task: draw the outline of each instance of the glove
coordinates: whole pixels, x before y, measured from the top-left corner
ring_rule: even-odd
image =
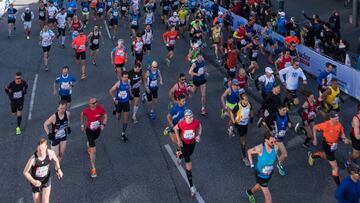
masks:
[[[67,134],[71,134],[71,127],[69,127],[71,126],[67,127]]]
[[[54,140],[55,138],[55,134],[51,132],[49,132],[48,135],[47,135],[49,140]]]

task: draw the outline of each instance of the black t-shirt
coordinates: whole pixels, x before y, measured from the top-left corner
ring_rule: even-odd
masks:
[[[262,105],[261,109],[266,110],[271,114],[276,113],[280,104],[281,104],[281,100],[280,95],[275,95],[271,92],[264,101]]]
[[[27,92],[28,85],[27,85],[26,81],[22,80],[20,84],[16,84],[15,81],[12,81],[5,89],[5,91],[8,95],[10,100],[15,101],[19,101],[24,100],[24,96]]]
[[[140,72],[135,72],[133,68],[132,70],[129,71],[129,74],[130,84],[132,88],[133,89],[140,88],[140,84],[139,81],[142,81],[142,70],[138,71]],[[134,84],[139,84],[137,85]]]

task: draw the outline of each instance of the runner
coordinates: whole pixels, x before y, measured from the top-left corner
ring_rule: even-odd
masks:
[[[93,12],[93,20],[96,21],[97,11],[96,7],[98,2],[98,0],[90,0],[90,7]]]
[[[151,65],[145,73],[144,78],[144,82],[145,92],[142,96],[142,102],[144,103],[146,99],[150,104],[151,101],[151,109],[149,115],[151,119],[155,119],[156,118],[156,114],[155,109],[157,104],[158,94],[158,90],[159,86],[158,83],[160,83],[160,85],[163,85],[163,81],[160,70],[158,68],[158,63],[154,60]]]
[[[55,17],[58,12],[58,8],[55,6],[54,6],[53,2],[50,1],[48,6],[47,7],[47,15],[46,15],[48,18],[48,22],[47,20],[48,25],[51,29],[55,29],[55,25],[56,21]]]
[[[115,42],[117,29],[118,27],[120,11],[119,13],[119,7],[117,2],[113,2],[115,3],[109,9],[107,12],[107,16],[109,16],[110,20],[110,24],[109,29],[112,29],[113,33],[113,37],[112,37]],[[110,2],[111,4],[111,1]]]
[[[132,43],[132,53],[134,57],[135,55],[135,61],[141,64],[143,59],[144,45],[144,41],[142,39],[142,34],[140,33],[139,32],[136,36],[135,40]]]
[[[30,158],[27,163],[23,171],[23,174],[28,182],[30,183],[32,190],[33,201],[36,203],[41,202],[49,202],[51,190],[51,180],[50,167],[50,163],[53,159],[55,165],[55,169],[58,179],[60,179],[63,177],[63,173],[60,167],[60,163],[56,155],[52,150],[48,149],[47,141],[43,138],[37,143],[36,150]]]
[[[179,28],[180,20],[178,16],[178,14],[175,10],[170,18],[169,18],[167,23],[168,27],[175,27],[175,30],[178,30]]]
[[[39,18],[39,22],[40,30],[42,30],[45,24],[46,18],[46,9],[43,2],[41,1],[40,0],[38,10]]]
[[[166,25],[167,23],[168,16],[171,9],[171,4],[170,0],[161,0],[160,2],[160,6],[162,9],[162,16],[161,14],[162,23]]]
[[[121,118],[121,113],[124,112],[123,122],[122,127],[121,139],[124,143],[128,143],[128,139],[125,134],[127,128],[130,109],[130,97],[134,97],[133,96],[131,92],[131,87],[129,81],[129,76],[127,71],[123,71],[122,74],[121,79],[117,82],[115,84],[109,91],[110,96],[112,97],[115,105],[116,113],[116,117],[119,121]],[[116,96],[115,94],[116,91]]]
[[[194,85],[193,89],[193,93],[194,95],[197,91],[199,87],[200,88],[201,94],[201,103],[202,107],[201,108],[201,114],[204,116],[208,115],[208,113],[206,109],[206,84],[207,80],[205,78],[205,74],[207,74],[205,65],[206,65],[203,57],[200,53],[199,55],[198,53],[196,61],[192,64],[188,73],[192,76],[192,80]]]
[[[88,140],[87,145],[87,149],[89,156],[91,164],[91,168],[90,175],[92,178],[96,178],[97,176],[96,168],[95,164],[96,158],[96,148],[95,141],[100,135],[101,130],[103,130],[106,125],[107,121],[107,114],[104,108],[101,106],[97,104],[97,100],[95,97],[91,97],[88,101],[89,107],[86,108],[82,111],[81,116],[81,131],[86,132],[87,140]],[[84,126],[84,123],[86,119],[86,126]]]
[[[141,64],[137,63],[136,62],[133,69],[129,71],[129,76],[131,89],[132,97],[130,97],[130,102],[133,108],[133,112],[132,119],[135,124],[138,122],[136,116],[137,112],[139,108],[140,89],[141,84],[143,83],[143,79],[142,74]]]
[[[144,43],[143,48],[145,53],[146,53],[145,57],[145,61],[146,65],[150,65],[151,60],[150,58],[151,44],[153,40],[153,32],[150,25],[146,25],[145,28],[145,29],[142,33],[142,39]]]
[[[191,97],[190,91],[191,93],[191,87],[188,86],[186,82],[186,78],[184,73],[180,73],[179,77],[179,81],[175,84],[172,87],[169,91],[169,95],[173,103],[176,103],[178,100],[179,95],[184,95],[185,97],[187,96]]]
[[[279,71],[279,73],[280,81],[284,84],[285,88],[286,86],[287,94],[283,102],[288,105],[288,108],[291,109],[291,106],[299,104],[299,100],[297,95],[296,92],[298,88],[299,78],[302,78],[303,82],[303,86],[307,84],[307,78],[304,73],[302,69],[299,66],[299,61],[294,61],[292,65],[285,68]]]
[[[175,132],[178,147],[181,149],[181,153],[178,159],[185,159],[185,165],[187,178],[189,183],[190,187],[191,196],[194,196],[196,192],[196,188],[193,184],[192,173],[192,164],[190,158],[195,148],[196,142],[200,142],[200,138],[202,133],[202,126],[200,122],[196,119],[194,119],[192,111],[190,109],[186,109],[184,113],[184,119],[176,124],[173,129]]]
[[[359,202],[360,196],[360,170],[359,168],[351,167],[349,171],[350,171],[350,176],[347,177],[342,180],[339,186],[336,191],[335,196],[335,197],[339,203],[344,203],[349,202],[354,203]]]
[[[96,23],[99,23],[100,30],[102,28],[101,24],[103,23],[104,19],[105,8],[106,6],[105,2],[102,0],[98,0],[96,6],[96,12],[97,18],[95,20]],[[100,20],[100,22],[97,21]]]
[[[240,95],[241,100],[236,103],[234,107],[230,112],[230,118],[231,122],[237,130],[237,132],[240,137],[240,145],[243,158],[243,163],[244,161],[245,166],[250,166],[249,160],[248,160],[246,152],[246,141],[245,137],[247,133],[248,129],[248,124],[250,123],[248,122],[253,123],[253,113],[252,106],[248,99],[248,96],[245,94]]]
[[[65,12],[65,8],[62,8],[61,10],[56,16],[58,30],[57,39],[60,35],[61,37],[61,42],[62,48],[64,48],[65,38],[66,26],[67,20],[66,22],[67,17],[67,13]]]
[[[245,93],[243,92],[241,93],[239,87],[239,83],[237,79],[233,79],[231,82],[230,86],[225,90],[221,97],[221,102],[223,107],[221,111],[221,118],[224,119],[226,115],[230,117],[228,130],[227,131],[229,136],[235,136],[234,132],[234,126],[230,116],[231,116],[231,111],[235,108],[237,104],[240,100],[240,94]]]
[[[5,87],[5,91],[8,96],[10,100],[11,111],[14,116],[16,116],[17,120],[17,126],[15,130],[16,135],[20,135],[21,131],[20,127],[22,119],[22,113],[24,101],[24,96],[27,92],[28,85],[26,81],[22,79],[22,73],[18,71],[15,75],[15,80],[11,82]]]
[[[6,13],[8,18],[8,38],[9,40],[12,35],[12,30],[16,31],[16,25],[15,27],[16,19],[17,9],[14,8],[12,3],[10,3]]]
[[[136,37],[136,33],[139,27],[140,21],[141,16],[139,10],[135,8],[132,11],[131,9],[130,15],[131,33],[131,37],[134,39]]]
[[[262,103],[260,108],[258,112],[258,115],[259,119],[257,123],[257,125],[260,129],[261,125],[260,124],[262,123],[263,119],[269,116],[269,115],[277,112],[279,107],[281,103],[280,90],[280,84],[276,83],[275,83],[273,87],[271,92]]]
[[[353,117],[352,122],[352,129],[350,133],[350,135],[352,146],[352,152],[350,156],[348,161],[346,162],[345,166],[350,167],[348,166],[353,165],[354,160],[358,159],[360,156],[360,104],[358,104],[357,107],[357,114]]]
[[[54,83],[53,93],[55,97],[57,93],[60,97],[60,100],[66,101],[68,111],[70,108],[72,99],[71,98],[72,92],[72,88],[73,88],[76,81],[75,77],[69,74],[69,67],[67,66],[63,66],[61,69],[61,75],[58,77],[56,79]]]
[[[263,48],[260,44],[259,42],[259,38],[258,36],[254,36],[253,38],[252,36],[252,41],[247,45],[242,48],[242,51],[245,52],[248,50],[249,50],[249,55],[250,65],[248,68],[248,75],[251,80],[254,80],[254,75],[257,69],[259,68],[257,62],[258,55],[259,51],[263,54],[261,55],[265,55]]]
[[[87,41],[91,42],[90,43],[90,55],[92,58],[92,64],[95,65],[96,65],[96,60],[99,54],[99,44],[100,38],[104,46],[104,39],[102,35],[101,30],[100,32],[98,26],[94,26],[93,30],[87,37]]]
[[[332,78],[330,82],[330,86],[327,89],[327,90],[322,93],[321,98],[323,102],[324,100],[323,104],[325,108],[326,113],[328,113],[331,111],[341,112],[340,111],[339,101],[340,99],[343,103],[344,101],[340,95],[340,90],[338,82],[336,78]]]
[[[325,69],[321,71],[319,75],[316,79],[316,81],[318,85],[319,94],[321,97],[321,94],[329,88],[331,81],[331,79],[335,77],[334,66],[334,65],[328,62],[325,65]]]
[[[187,9],[183,4],[178,12],[178,14],[180,22],[179,27],[179,31],[181,36],[184,37],[183,32],[184,34],[185,28],[186,30],[187,19],[189,15],[189,13]]]
[[[82,0],[81,4],[79,5],[81,5],[83,18],[82,19],[84,27],[85,29],[87,25],[89,20],[90,10],[90,4],[88,0]]]
[[[346,144],[350,144],[350,140],[347,139],[345,135],[343,126],[339,121],[339,116],[337,112],[331,110],[329,120],[315,125],[313,129],[313,136],[314,134],[313,145],[316,146],[317,144],[317,139],[316,132],[321,131],[323,132],[322,151],[318,151],[313,153],[309,151],[308,154],[308,161],[310,166],[313,166],[316,158],[321,158],[329,161],[332,171],[332,176],[336,184],[338,185],[340,184],[339,169],[336,160],[335,156],[335,152],[338,146],[338,142],[339,138]]]
[[[234,44],[229,44],[229,45],[225,50],[226,56],[226,60],[224,64],[225,68],[226,68],[228,77],[230,80],[236,77],[237,66],[237,62],[239,53],[238,48],[237,50]]]
[[[43,58],[44,66],[44,70],[47,71],[49,70],[48,66],[49,54],[53,40],[54,40],[55,36],[54,32],[48,28],[48,25],[44,25],[43,29],[40,32],[40,38],[39,42],[42,47],[43,51]]]
[[[79,31],[83,29],[83,25],[81,21],[78,19],[77,15],[74,15],[71,21],[70,22],[70,32],[72,32],[72,39],[73,39],[79,35]]]
[[[265,124],[267,125],[264,125],[265,129],[270,131],[274,136],[276,140],[281,155],[278,157],[278,161],[277,166],[279,173],[281,176],[285,176],[287,174],[283,165],[285,160],[288,156],[288,155],[284,142],[287,130],[287,129],[292,127],[293,126],[288,114],[288,109],[286,105],[287,104],[280,104],[280,105],[277,112],[269,115],[269,116],[265,118]]]
[[[70,24],[71,20],[76,13],[77,7],[76,1],[74,0],[67,0],[65,5],[67,14],[67,19],[69,24]]]
[[[218,63],[221,62],[222,47],[223,39],[222,28],[220,24],[218,23],[216,23],[214,27],[211,29],[212,33],[211,37],[212,41],[212,46],[214,47],[214,51],[216,59]],[[231,53],[231,50],[230,51]]]
[[[275,78],[273,74],[273,70],[269,67],[266,67],[265,70],[265,74],[259,77],[255,80],[255,84],[257,91],[259,91],[261,94],[264,101],[271,92],[275,83],[276,83]],[[259,83],[263,84],[262,85],[261,91],[259,88]]]
[[[262,36],[264,37],[263,40],[263,47],[267,47],[267,45],[270,45],[271,49],[270,54],[269,52],[268,60],[270,64],[274,64],[273,60],[273,56],[275,52],[276,46],[275,42],[274,44],[273,33],[273,27],[271,21],[267,21],[269,22],[266,22],[266,25],[261,32]]]
[[[43,125],[45,132],[48,136],[49,139],[51,143],[51,149],[54,151],[60,162],[63,160],[65,152],[67,142],[66,142],[68,134],[72,133],[71,132],[70,123],[70,112],[66,111],[67,107],[67,102],[63,100],[61,100],[58,105],[57,110],[57,111],[46,120]],[[52,130],[50,131],[48,126],[50,125],[52,126]]]
[[[290,51],[288,50],[284,50],[286,51],[283,51],[281,56],[275,61],[276,74],[279,75],[279,71],[289,66],[291,66],[292,62],[292,58],[290,54]]]
[[[25,12],[22,13],[21,18],[23,22],[24,26],[24,30],[25,30],[26,37],[29,41],[30,38],[30,35],[32,23],[32,21],[34,18],[34,14],[28,7],[27,9],[26,7]]]
[[[152,26],[155,20],[155,15],[153,11],[153,9],[149,8],[148,10],[147,8],[144,16],[144,25],[148,25]]]
[[[174,55],[174,50],[176,39],[180,38],[179,37],[178,33],[175,29],[175,27],[170,27],[170,29],[166,32],[164,33],[162,37],[165,44],[167,48],[168,52],[166,59],[165,58],[168,67],[169,67],[172,59]]]
[[[82,29],[80,30],[79,31],[79,35],[73,39],[72,44],[73,48],[75,49],[76,55],[76,64],[79,64],[80,62],[80,57],[81,59],[81,73],[82,71],[81,78],[82,80],[86,79],[86,72],[85,74],[86,68],[86,49],[87,37],[84,33]]]
[[[125,71],[125,62],[127,62],[127,51],[125,45],[124,47],[124,43],[123,39],[119,39],[117,42],[117,46],[112,50],[111,55],[111,61],[112,63],[115,67],[115,72],[120,80],[121,77],[121,73],[124,69]]]
[[[129,9],[129,4],[127,0],[122,0],[120,1],[121,15],[121,19],[125,22],[126,22],[126,18],[128,15],[130,10]],[[127,23],[122,23],[124,24],[124,28],[125,28]]]
[[[276,144],[276,139],[272,136],[270,132],[265,132],[264,137],[265,140],[263,144],[258,145],[248,150],[248,156],[251,168],[255,168],[256,176],[255,174],[256,180],[256,184],[252,188],[247,190],[246,193],[249,199],[249,203],[255,203],[256,201],[255,196],[254,198],[254,193],[260,190],[264,193],[265,203],[271,203],[272,199],[270,191],[268,187],[269,182],[272,176],[274,165],[277,159],[278,146]],[[253,163],[253,155],[257,155],[257,159],[256,168]]]

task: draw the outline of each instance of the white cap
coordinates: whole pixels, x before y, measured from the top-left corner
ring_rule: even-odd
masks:
[[[176,16],[178,15],[177,12],[173,12],[173,15]]]
[[[192,116],[193,114],[193,113],[190,109],[186,109],[184,113],[185,116]]]
[[[283,17],[285,16],[285,12],[281,11],[282,12],[278,12],[279,15]]]
[[[29,10],[30,10],[28,6],[27,8],[24,9],[28,11]]]
[[[223,15],[223,13],[224,12],[220,11],[219,10],[218,15]]]
[[[273,71],[270,67],[266,67],[265,70],[266,73],[268,73],[272,74],[273,72]]]

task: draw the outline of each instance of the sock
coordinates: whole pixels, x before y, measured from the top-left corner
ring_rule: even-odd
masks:
[[[20,127],[22,119],[22,116],[18,116],[17,119],[17,127]]]
[[[191,170],[186,170],[186,174],[191,188],[193,186],[192,179],[192,175]]]
[[[340,184],[340,180],[339,176],[336,176],[332,175],[333,178],[336,184],[339,185]]]
[[[250,190],[252,189],[248,189],[247,192],[249,195],[253,195],[252,191]]]
[[[311,138],[307,137],[306,138],[304,142],[305,145],[307,145],[310,139]]]
[[[62,44],[63,46],[65,41],[65,36],[62,36],[61,40]]]
[[[127,128],[127,123],[123,123],[122,131],[124,134]]]
[[[245,145],[241,145],[241,150],[243,158],[246,158],[246,149]]]
[[[133,109],[133,117],[135,117],[139,108],[139,106],[134,106]]]

